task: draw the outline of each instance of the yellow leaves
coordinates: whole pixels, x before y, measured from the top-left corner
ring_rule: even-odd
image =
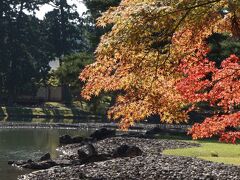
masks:
[[[222,0],[214,1],[206,0],[175,0],[171,1],[167,0],[123,0],[119,7],[112,8],[105,12],[102,17],[98,19],[98,25],[105,26],[108,24],[113,24],[112,31],[104,35],[96,51],[96,63],[87,67],[82,73],[80,78],[87,82],[82,93],[86,99],[93,95],[97,95],[102,91],[114,91],[121,90],[124,95],[118,97],[116,104],[110,109],[109,114],[112,119],[119,120],[122,127],[126,128],[134,123],[154,114],[159,114],[164,122],[172,123],[185,121],[187,118],[186,112],[181,111],[185,101],[175,88],[175,83],[182,75],[176,70],[181,59],[188,59],[194,54],[196,50],[202,47],[206,38],[214,32],[230,32],[232,29],[232,19],[233,15],[231,11],[223,17],[219,12],[224,8],[228,6],[228,0]],[[236,6],[235,13],[239,16],[239,1],[231,0]]]

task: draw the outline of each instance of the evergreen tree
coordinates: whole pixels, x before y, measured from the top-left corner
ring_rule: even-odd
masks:
[[[72,53],[79,51],[85,51],[88,49],[88,45],[84,37],[84,27],[82,21],[83,21],[81,17],[79,15],[76,9],[76,5],[70,6],[66,0],[53,0],[52,3],[53,3],[55,8],[51,11],[46,14],[44,21],[45,28],[48,35],[48,40],[52,45],[52,47],[51,52],[56,56],[54,57],[60,58],[60,64],[61,62],[63,57]]]
[[[48,44],[46,41],[46,35],[43,31],[41,22],[34,16],[35,11],[38,10],[39,6],[47,1],[37,1],[19,0],[17,1],[1,1],[0,8],[0,25],[1,29],[0,38],[0,43],[1,47],[0,56],[1,70],[0,68],[1,78],[0,83],[1,89],[1,93],[6,95],[10,104],[21,93],[25,93],[29,90],[34,90],[35,84],[39,78],[43,78],[48,73],[49,67],[48,63],[52,56],[48,52]],[[28,15],[24,12],[27,12],[32,15]]]
[[[104,28],[100,27],[96,27],[96,24],[97,18],[101,16],[101,13],[105,12],[107,10],[111,7],[116,6],[118,6],[121,1],[122,0],[83,0],[83,1],[87,8],[88,9],[87,14],[88,15],[85,19],[88,25],[88,37],[91,44],[91,50],[94,51],[99,43],[100,41],[100,37],[104,34],[111,29],[111,26],[108,26]]]
[[[232,54],[236,54],[236,55],[240,56],[240,43],[239,39],[233,38],[230,35],[226,34],[214,33],[214,34],[210,36],[207,40],[207,42],[211,50],[210,51],[208,54],[208,58],[216,62],[216,66],[219,67],[220,67],[222,61],[228,57]]]

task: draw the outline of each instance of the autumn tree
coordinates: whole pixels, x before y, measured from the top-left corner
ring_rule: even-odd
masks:
[[[158,114],[163,122],[172,123],[174,122],[179,123],[187,120],[187,112],[192,109],[187,110],[183,110],[188,104],[209,99],[204,99],[205,91],[209,91],[208,86],[204,80],[205,76],[201,76],[202,82],[195,78],[195,86],[199,87],[202,93],[197,93],[195,88],[189,89],[180,84],[186,82],[188,77],[196,75],[199,72],[207,74],[213,71],[219,71],[213,68],[214,64],[205,58],[206,52],[206,39],[214,33],[227,33],[233,38],[238,38],[240,35],[240,2],[236,0],[174,0],[170,1],[144,0],[123,0],[118,7],[110,9],[104,13],[102,17],[98,19],[98,26],[113,25],[112,30],[101,38],[101,41],[96,51],[96,62],[88,66],[81,74],[80,78],[86,82],[82,95],[87,99],[99,95],[100,92],[118,91],[119,93],[116,103],[109,111],[109,118],[120,121],[121,128],[127,128],[135,122],[142,120],[151,115]],[[229,114],[231,123],[225,126],[215,115],[210,122],[217,122],[220,127],[214,131],[210,131],[209,125],[202,129],[197,125],[192,128],[193,138],[211,137],[215,133],[227,139],[224,134],[227,126],[239,126],[239,116],[236,116],[234,107],[239,103],[237,96],[240,90],[236,88],[239,82],[239,75],[234,73],[234,78],[232,72],[227,73],[235,84],[231,91],[236,93],[236,95],[229,97],[227,101],[231,102],[231,107],[224,104],[220,104]],[[239,65],[238,57],[233,55],[221,65],[220,71],[226,67],[233,67],[232,63]],[[225,81],[224,75],[218,74],[212,74],[211,78],[218,82]],[[220,98],[218,94],[213,94],[216,101],[210,101],[217,103],[223,99],[224,92]],[[203,64],[201,70],[195,72],[190,70],[200,68],[196,64]],[[238,133],[227,132],[227,133],[239,138]],[[196,93],[199,98],[191,99]],[[236,72],[239,72],[237,65]],[[207,88],[202,90],[203,86]]]
[[[240,42],[238,38],[233,38],[227,34],[223,34],[215,33],[213,34],[207,38],[206,42],[209,47],[209,51],[206,57],[212,61],[216,62],[216,66],[219,67],[220,67],[222,61],[227,58],[232,54],[234,54],[238,56],[239,58],[240,54]]]
[[[185,62],[183,61],[179,68],[180,68],[183,73],[186,77],[180,80],[177,84],[181,93],[188,101],[194,105],[199,102],[208,102],[211,106],[215,107],[215,111],[213,112],[213,116],[206,118],[204,122],[200,124],[196,123],[192,128],[190,132],[194,139],[201,138],[211,137],[214,135],[220,135],[220,140],[235,143],[236,139],[240,139],[240,132],[236,129],[240,124],[240,114],[238,105],[240,104],[240,59],[236,55],[232,55],[226,59],[222,61],[219,68],[216,62],[209,60],[207,57],[208,48],[204,51],[198,52],[199,53],[197,57],[191,57],[191,61]]]

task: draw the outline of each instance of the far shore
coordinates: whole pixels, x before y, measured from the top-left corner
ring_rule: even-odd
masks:
[[[98,119],[103,117],[102,115],[98,114],[94,114],[90,112],[81,109],[77,107],[43,107],[39,106],[35,107],[24,107],[19,106],[13,107],[2,106],[1,108],[0,106],[0,117],[4,118],[52,118],[77,119],[81,119],[85,118],[87,119],[91,118],[92,119]]]

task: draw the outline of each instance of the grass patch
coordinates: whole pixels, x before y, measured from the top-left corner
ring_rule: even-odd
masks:
[[[66,105],[61,103],[52,102],[48,102],[43,105],[39,106],[26,107],[22,106],[8,107],[6,106],[0,107],[0,117],[4,117],[33,118],[82,118],[90,116],[94,116],[93,114],[88,111],[84,108],[85,104],[81,105],[76,102],[69,106]]]
[[[204,141],[198,141],[186,140],[184,141],[198,143],[202,146],[196,147],[180,149],[174,149],[166,150],[162,153],[168,155],[184,156],[193,157],[194,157],[210,161],[223,163],[227,164],[240,165],[240,145],[229,144],[217,142],[216,140]]]

